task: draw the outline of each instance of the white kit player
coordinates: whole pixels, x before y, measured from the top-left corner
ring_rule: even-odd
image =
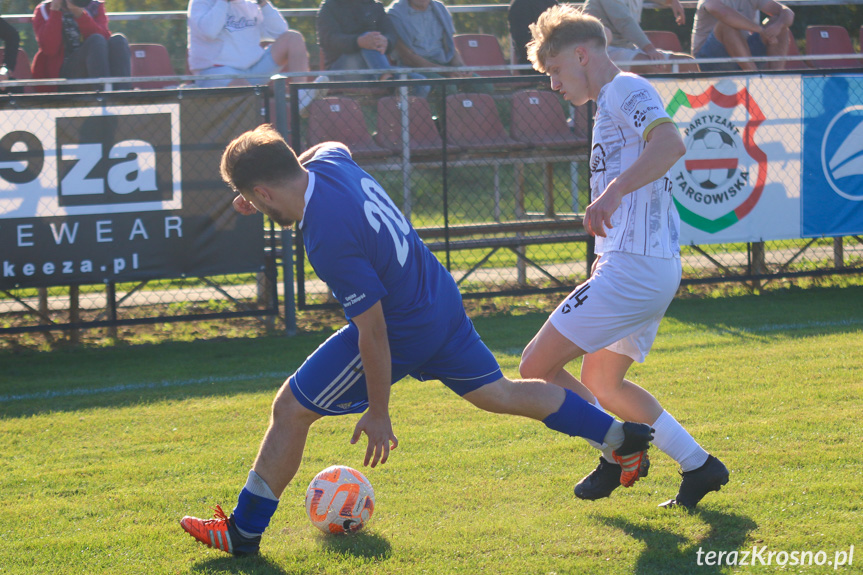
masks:
[[[666,173],[686,151],[682,140],[651,83],[637,75],[621,72],[607,56],[604,30],[600,21],[566,4],[549,8],[531,28],[533,40],[528,45],[528,56],[536,69],[549,75],[552,87],[576,107],[592,99],[597,104],[590,164],[592,203],[585,209],[584,226],[596,238],[595,249],[598,259],[589,279],[577,287],[557,308],[524,351],[520,370],[523,377],[544,379],[571,390],[624,419],[646,423],[655,429],[654,445],[677,461],[684,477],[677,496],[661,505],[694,508],[708,492],[717,490],[728,481],[728,470],[716,457],[708,454],[650,393],[624,377],[633,361],[643,362],[654,341],[661,320],[680,283],[679,217],[672,199],[672,185]],[[620,469],[605,446],[596,446],[603,450],[599,466],[575,486],[576,497],[591,500],[606,497],[619,485]],[[564,368],[569,362],[583,356],[580,382]]]
[[[320,144],[298,157],[272,126],[262,126],[240,136],[228,145],[222,159],[222,177],[238,194],[233,204],[242,215],[261,211],[283,227],[298,223],[311,265],[341,303],[349,323],[323,343],[283,385],[274,402],[269,427],[230,517],[217,506],[215,519],[182,518],[181,526],[198,541],[234,555],[257,554],[262,536],[278,506],[280,496],[299,468],[310,426],[321,417],[362,413],[350,441],[355,444],[363,433],[368,437],[364,465],[385,463],[397,442],[389,412],[390,386],[409,375],[422,379],[436,379],[480,409],[538,419],[552,430],[612,446],[621,475],[616,481],[629,487],[637,480],[652,435],[649,425],[619,422],[569,390],[541,381],[512,381],[502,376],[499,365],[466,316],[456,282],[424,244],[378,182],[356,164],[345,146],[331,142]]]

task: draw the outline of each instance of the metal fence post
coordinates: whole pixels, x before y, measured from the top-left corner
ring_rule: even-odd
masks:
[[[283,291],[285,322],[285,334],[292,337],[297,332],[293,266],[294,262],[294,253],[293,249],[294,239],[292,230],[288,228],[283,228],[281,234],[281,242],[283,277]],[[288,124],[287,111],[287,104],[286,83],[284,79],[277,79],[274,83],[275,126],[279,133],[284,137],[286,141],[290,142],[291,128]],[[298,107],[294,105],[294,122],[298,122]],[[297,95],[298,93],[295,89],[292,94]]]
[[[291,336],[295,335],[297,331],[295,293],[294,295],[293,252],[294,237],[291,228],[283,228],[281,234],[283,277],[284,291],[283,296],[284,300],[285,330],[286,335]]]

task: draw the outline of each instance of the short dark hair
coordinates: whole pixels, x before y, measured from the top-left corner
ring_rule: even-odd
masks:
[[[271,124],[265,124],[244,133],[228,144],[221,158],[220,170],[222,179],[238,193],[249,192],[259,183],[271,183],[293,179],[301,174],[302,168],[296,155],[278,131]]]

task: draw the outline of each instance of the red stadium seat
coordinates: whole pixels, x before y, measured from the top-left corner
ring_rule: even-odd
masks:
[[[12,76],[17,80],[27,80],[32,79],[30,60],[26,52],[23,48],[19,48],[18,50],[15,68],[12,71]],[[36,92],[34,86],[27,86],[23,88],[23,92],[28,93]],[[5,59],[5,49],[0,48],[0,63]]]
[[[408,97],[410,150],[412,154],[433,154],[442,152],[443,143],[434,121],[429,104],[426,99],[417,97]],[[377,106],[378,117],[377,122],[377,132],[374,139],[378,145],[395,153],[400,153],[402,149],[402,112],[399,98],[391,96],[379,99]]]
[[[466,93],[447,96],[446,100],[447,122],[447,144],[469,151],[498,150],[514,150],[526,148],[526,144],[516,141],[509,136],[503,126],[494,101],[490,95],[477,93]]]
[[[556,95],[548,91],[526,90],[512,94],[512,121],[510,133],[513,139],[538,147],[549,148],[570,148],[588,143],[587,138],[582,135],[575,134],[569,127],[562,107]]]
[[[787,70],[809,70],[811,68],[805,60],[797,60],[795,61],[787,61],[785,68]],[[787,54],[789,56],[799,56],[801,55],[795,39],[792,34],[790,39]]]
[[[457,34],[453,36],[454,42],[466,66],[504,66],[508,64],[504,56],[497,38],[489,34]],[[511,76],[510,71],[501,70],[499,71],[485,71],[477,72],[478,75],[488,77]]]
[[[644,31],[644,32],[652,44],[658,49],[678,53],[682,53],[682,47],[679,38],[674,32],[668,31]]]
[[[806,50],[808,55],[845,54],[855,54],[850,37],[846,29],[841,26],[834,26],[818,25],[816,26],[808,26],[806,30]],[[860,60],[838,58],[829,60],[811,60],[811,65],[816,68],[856,68],[862,65]]]
[[[132,77],[161,76],[172,76],[176,75],[167,50],[162,44],[130,44]],[[156,89],[177,86],[178,80],[161,80],[148,82],[134,82],[132,87],[140,89]]]
[[[358,103],[353,99],[341,97],[328,97],[312,101],[308,107],[308,129],[307,134],[310,146],[327,141],[338,141],[347,145],[355,158],[375,158],[390,155],[390,151],[377,145],[368,131],[362,111]]]

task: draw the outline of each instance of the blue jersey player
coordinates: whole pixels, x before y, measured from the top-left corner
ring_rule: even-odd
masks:
[[[202,543],[236,555],[258,553],[261,537],[277,507],[279,497],[298,470],[310,425],[323,416],[361,413],[350,443],[367,436],[364,465],[384,463],[398,443],[389,414],[390,386],[408,375],[421,379],[436,379],[482,410],[532,417],[554,430],[611,446],[622,465],[621,482],[630,486],[638,479],[653,430],[645,424],[620,423],[567,389],[537,380],[511,381],[503,376],[496,360],[480,338],[465,313],[455,281],[430,252],[378,182],[358,166],[342,143],[322,143],[298,157],[272,126],[262,126],[239,137],[226,147],[221,164],[222,177],[238,194],[233,205],[241,214],[263,213],[284,227],[299,223],[310,263],[342,304],[349,323],[323,343],[283,385],[273,403],[270,425],[230,518],[217,506],[215,519],[182,518],[181,527]]]

